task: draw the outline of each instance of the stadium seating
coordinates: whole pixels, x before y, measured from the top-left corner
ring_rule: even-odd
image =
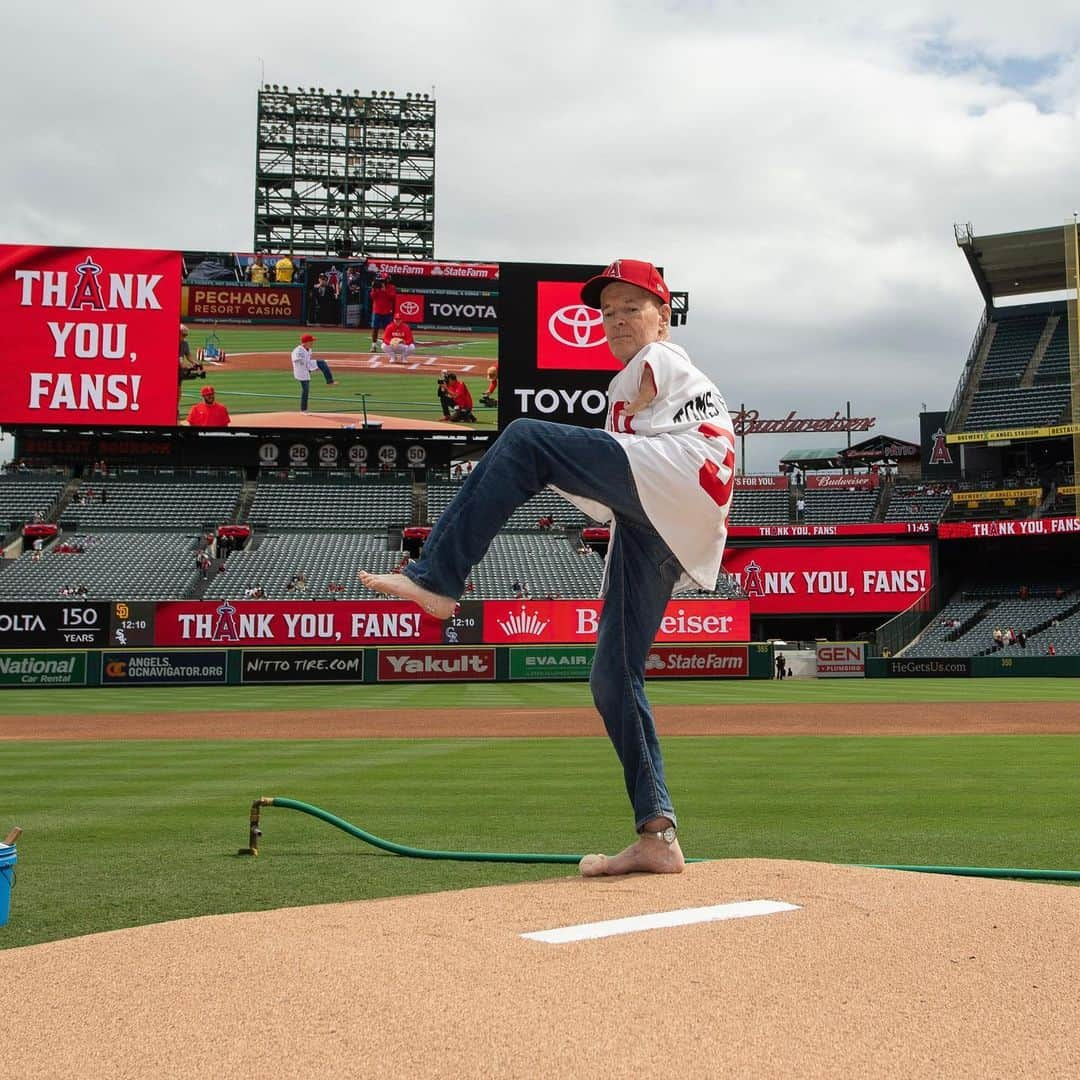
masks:
[[[745,526],[754,525],[778,525],[787,524],[791,521],[790,506],[790,496],[788,490],[761,490],[742,488],[736,488],[728,520],[729,525]]]
[[[1018,383],[1033,355],[1046,325],[1046,315],[1031,315],[1012,318],[998,319],[997,328],[983,367],[981,385],[993,384],[1002,385]]]
[[[880,494],[877,490],[859,490],[851,491],[832,489],[807,489],[804,496],[806,505],[804,521],[811,524],[858,523],[871,522],[874,518]]]
[[[514,583],[527,586],[529,595],[538,599],[549,597],[595,597],[599,594],[604,563],[595,552],[579,554],[571,540],[564,535],[539,533],[503,533],[496,537],[484,559],[474,567],[469,579],[475,589],[464,597],[471,600],[515,597]]]
[[[3,531],[20,528],[40,515],[44,518],[51,516],[67,482],[67,478],[56,473],[12,472],[0,475],[0,521]]]
[[[232,521],[243,489],[240,477],[224,478],[211,474],[201,478],[188,474],[178,477],[165,474],[150,478],[91,478],[83,480],[62,514],[61,523],[64,527],[83,531],[172,529],[210,526]]]
[[[1035,374],[1035,383],[1068,381],[1070,372],[1069,361],[1068,322],[1067,318],[1061,316]]]
[[[987,387],[981,384],[975,395],[964,425],[966,431],[992,430],[1001,428],[1050,425],[1060,421],[1070,406],[1070,386],[1066,383],[1046,383],[1029,387]]]
[[[928,492],[926,485],[902,485],[898,484],[893,486],[884,520],[890,522],[925,521],[938,522],[951,505],[951,496],[948,490]]]
[[[175,599],[189,596],[198,579],[194,559],[198,536],[193,532],[156,531],[152,532],[116,531],[90,534],[63,535],[43,552],[40,560],[35,560],[32,553],[24,553],[18,559],[3,562],[0,572],[0,598],[25,600],[58,600],[64,587],[85,585],[87,600]],[[64,546],[85,548],[81,553],[64,553]]]
[[[391,526],[404,527],[414,520],[412,485],[406,482],[387,482],[378,477],[326,477],[318,475],[287,474],[287,477],[260,477],[248,518],[255,526],[274,529],[331,530],[368,529]]]
[[[386,574],[400,563],[403,555],[398,543],[384,530],[363,533],[320,532],[313,536],[309,530],[259,537],[246,548],[230,555],[225,563],[225,571],[214,575],[204,594],[207,599],[242,599],[247,589],[260,586],[266,599],[374,599],[376,595],[362,586],[355,578],[360,569]],[[289,580],[299,571],[303,571],[307,583],[304,589],[288,589]],[[328,587],[332,584],[343,588],[332,593]]]
[[[1051,586],[1032,586],[1028,598],[1019,599],[1017,584],[1011,582],[965,588],[949,600],[930,625],[910,644],[901,651],[901,655],[911,657],[963,657],[988,654],[995,651],[993,631],[998,628],[1028,635],[1027,649],[1043,652],[1051,639],[1061,655],[1074,651],[1070,646],[1072,631],[1080,629],[1074,613],[1080,606],[1080,597],[1075,590],[1076,582],[1066,583],[1067,592],[1058,600]],[[951,619],[959,619],[960,627],[953,628],[944,624]],[[1059,641],[1058,631],[1061,625],[1067,626]],[[1059,627],[1049,628],[1049,623],[1059,619]],[[1019,645],[1009,645],[1007,649],[1023,651]]]
[[[550,514],[554,519],[554,528],[561,529],[567,528],[578,529],[590,524],[590,519],[579,509],[555,492],[546,490],[537,494],[514,512],[504,527],[506,531],[536,530],[539,517]],[[442,481],[431,481],[427,487],[427,523],[433,524],[447,507],[459,488],[461,483]]]

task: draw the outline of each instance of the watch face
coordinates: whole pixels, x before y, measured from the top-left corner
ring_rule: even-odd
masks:
[[[676,829],[670,826],[660,833],[661,838],[667,843],[671,843],[675,840],[676,834]]]

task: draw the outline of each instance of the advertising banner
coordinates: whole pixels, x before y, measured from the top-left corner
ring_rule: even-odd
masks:
[[[157,603],[154,630],[155,645],[172,647],[211,644],[219,645],[308,647],[323,645],[350,646],[437,643],[442,642],[442,623],[414,606],[396,601],[323,601],[291,602],[226,600],[216,604],[194,601],[170,601]]]
[[[379,682],[406,681],[494,681],[496,676],[495,649],[482,647],[462,648],[443,647],[428,649],[384,649],[379,651],[378,658],[377,677]]]
[[[929,521],[852,524],[825,524],[746,526],[728,526],[728,539],[752,537],[808,538],[825,537],[845,537],[849,538],[914,535],[933,536],[937,527]]]
[[[602,600],[570,600],[506,601],[484,601],[484,641],[491,644],[566,643],[595,643]],[[661,642],[746,641],[749,637],[749,606],[746,601],[726,600],[673,600],[668,603],[656,641]]]
[[[84,686],[86,682],[86,652],[48,653],[21,653],[0,653],[0,687],[59,686]]]
[[[1042,496],[1041,488],[986,490],[954,491],[950,494],[952,502],[972,505],[983,502],[999,502],[1012,503],[1018,501],[1037,502]]]
[[[861,642],[818,642],[815,651],[817,677],[855,677],[860,678],[865,676],[865,644]]]
[[[302,653],[277,650],[244,650],[242,654],[241,679],[242,683],[359,683],[364,679],[363,650],[314,650]]]
[[[787,475],[780,474],[778,475],[744,475],[735,477],[735,488],[747,490],[789,490],[789,479]]]
[[[53,648],[76,645],[91,646],[108,644],[109,616],[109,605],[104,603],[71,602],[19,603],[0,603],[0,648]]]
[[[176,252],[141,250],[0,245],[0,351],[5,363],[5,390],[0,407],[0,423],[46,425],[173,426],[176,422],[180,284],[180,255]]]
[[[226,651],[183,651],[172,653],[150,652],[104,652],[102,656],[101,685],[164,685],[225,684],[227,676]]]
[[[812,475],[807,477],[805,487],[809,490],[867,490],[876,489],[879,485],[879,478],[877,474],[842,474],[838,475]]]
[[[386,273],[398,283],[402,279],[442,279],[453,282],[488,281],[499,281],[499,265],[495,263],[452,262],[404,259],[384,259],[374,258],[367,261],[366,268],[369,274]]]
[[[407,323],[421,323],[425,321],[425,311],[424,296],[419,293],[398,293],[395,304],[396,313]]]
[[[967,677],[971,675],[972,659],[968,657],[949,657],[947,658],[889,658],[885,660],[887,674],[891,677]]]
[[[938,527],[938,537],[943,540],[961,539],[1016,538],[1035,536],[1065,535],[1080,534],[1080,519],[1074,516],[1018,520],[940,523]]]
[[[410,293],[398,294],[397,309],[407,321],[425,329],[444,329],[494,333],[498,330],[499,296],[498,291],[454,288],[445,288],[440,285],[416,284],[409,283]]]
[[[541,281],[536,285],[537,297],[536,343],[537,368],[541,370],[558,370],[619,371],[623,365],[610,351],[603,328],[601,312],[581,302],[581,282]]]
[[[509,676],[511,680],[545,681],[550,680],[588,680],[595,649],[591,646],[570,646],[543,648],[513,648],[509,650]]]
[[[749,674],[748,646],[654,646],[646,659],[645,670],[646,678],[685,678],[689,677],[730,678],[746,678]]]
[[[303,288],[299,286],[232,285],[185,285],[182,290],[181,311],[183,317],[194,321],[205,320],[219,322],[275,322],[297,324],[301,322],[303,303]]]
[[[902,611],[931,586],[930,546],[918,543],[899,545],[797,546],[763,546],[727,549],[723,569],[737,578],[748,598],[752,615],[801,614],[881,613]]]

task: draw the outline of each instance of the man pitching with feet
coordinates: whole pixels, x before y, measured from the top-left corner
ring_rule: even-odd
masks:
[[[358,574],[368,589],[410,600],[442,620],[452,616],[467,577],[515,509],[549,486],[599,521],[612,522],[602,590],[604,598],[590,683],[593,699],[620,760],[639,838],[617,855],[590,854],[580,861],[584,876],[682,872],[685,861],[676,835],[677,819],[666,784],[661,750],[645,688],[645,662],[673,591],[715,588],[726,538],[726,522],[734,481],[734,433],[724,400],[712,382],[694,366],[685,350],[669,341],[670,291],[654,266],[644,261],[619,259],[582,288],[583,303],[601,310],[609,348],[624,365],[608,386],[609,407],[604,431],[523,418],[510,424],[476,466],[431,531],[420,558],[393,575]]]

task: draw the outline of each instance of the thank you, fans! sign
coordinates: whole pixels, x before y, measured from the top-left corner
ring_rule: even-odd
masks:
[[[174,426],[176,421],[180,280],[180,256],[177,252],[0,245],[0,349],[7,373],[0,411],[0,423]]]

